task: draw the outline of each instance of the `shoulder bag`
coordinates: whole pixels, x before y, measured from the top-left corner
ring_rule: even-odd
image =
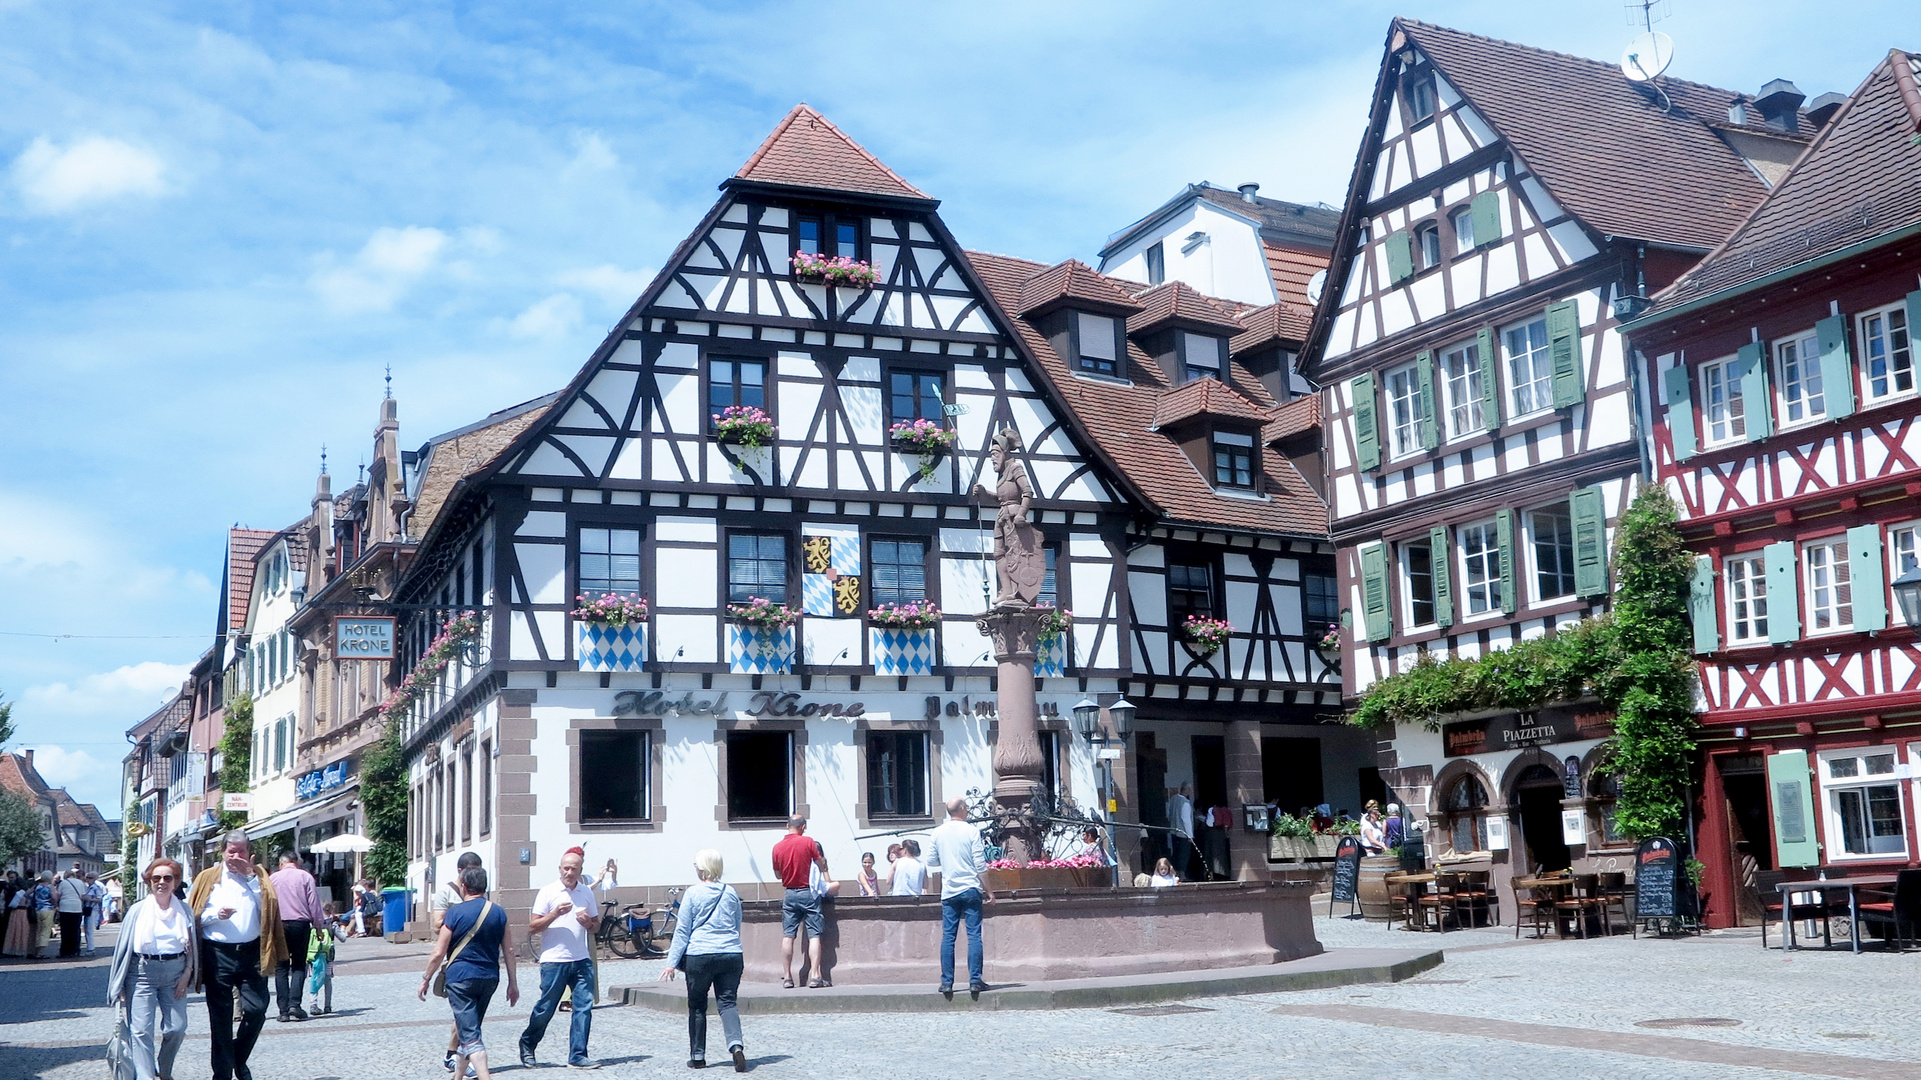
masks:
[[[446,980],[446,971],[484,925],[493,907],[491,900],[485,900],[481,911],[474,925],[460,941],[449,956],[438,967],[431,982],[431,990],[434,995],[443,998],[447,997]]]
[[[691,946],[693,934],[697,932],[717,911],[731,887],[723,884],[717,894],[716,899],[693,925],[688,930],[689,947]],[[686,955],[684,950],[680,959],[675,965],[677,969],[685,971]]]

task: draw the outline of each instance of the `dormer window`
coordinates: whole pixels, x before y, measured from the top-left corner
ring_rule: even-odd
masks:
[[[1074,312],[1076,368],[1082,371],[1113,377],[1119,375],[1120,337],[1120,322],[1112,317],[1085,312]]]
[[[1146,249],[1145,257],[1148,285],[1160,285],[1165,279],[1165,262],[1162,242],[1158,241]]]
[[[1441,241],[1438,226],[1432,222],[1416,228],[1416,244],[1420,260],[1420,269],[1425,270],[1440,266],[1442,259]]]
[[[1179,334],[1183,382],[1190,382],[1206,377],[1211,377],[1225,381],[1223,374],[1224,357],[1222,350],[1226,339],[1182,330]]]
[[[1433,78],[1429,72],[1422,71],[1405,76],[1403,91],[1410,126],[1421,123],[1431,118],[1436,110],[1436,96]]]
[[[1254,440],[1251,435],[1216,430],[1213,434],[1214,483],[1218,487],[1252,489],[1254,472]]]
[[[858,220],[843,220],[828,216],[798,216],[796,220],[796,250],[807,254],[856,259],[860,257],[860,229]]]

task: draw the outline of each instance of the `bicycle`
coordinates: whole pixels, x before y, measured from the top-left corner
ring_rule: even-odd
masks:
[[[682,890],[677,888],[670,891],[667,905],[649,912],[644,904],[625,905],[617,918],[613,912],[622,906],[614,901],[603,901],[603,913],[597,941],[606,945],[614,954],[623,958],[659,958],[666,955],[666,951],[658,942],[672,939],[675,918],[675,901]]]

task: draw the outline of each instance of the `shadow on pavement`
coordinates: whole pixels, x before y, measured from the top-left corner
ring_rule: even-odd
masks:
[[[81,1017],[81,1009],[106,1008],[107,963],[102,959],[92,963],[52,965],[45,964],[9,969],[0,981],[0,1025],[19,1024]],[[12,1041],[0,1035],[0,1042]],[[30,986],[32,992],[22,992]]]
[[[104,1061],[107,1046],[103,1042],[97,1045],[81,1046],[66,1046],[55,1048],[9,1047],[6,1052],[6,1076],[23,1080],[36,1079],[72,1063],[89,1061],[98,1063]]]

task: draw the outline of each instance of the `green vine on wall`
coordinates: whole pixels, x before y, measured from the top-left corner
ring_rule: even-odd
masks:
[[[399,725],[389,722],[383,735],[361,760],[361,798],[366,816],[368,835],[376,844],[364,859],[364,869],[384,887],[404,887],[408,860],[406,837],[408,806],[407,772]]]
[[[1616,818],[1622,833],[1635,837],[1676,834],[1684,822],[1696,726],[1692,703],[1695,676],[1687,602],[1692,557],[1676,527],[1677,511],[1665,489],[1649,486],[1638,495],[1617,525],[1613,563],[1616,579],[1612,612],[1472,660],[1422,654],[1409,668],[1372,685],[1348,720],[1369,728],[1386,723],[1415,723],[1435,731],[1447,715],[1492,709],[1526,711],[1591,695],[1616,712],[1615,733],[1608,747],[1612,769],[1622,777]]]
[[[253,731],[254,704],[250,695],[242,692],[227,710],[224,732],[220,743],[221,763],[220,783],[223,793],[244,793],[251,789],[251,762]],[[219,819],[223,830],[239,829],[247,824],[249,816],[246,812],[222,810]]]

